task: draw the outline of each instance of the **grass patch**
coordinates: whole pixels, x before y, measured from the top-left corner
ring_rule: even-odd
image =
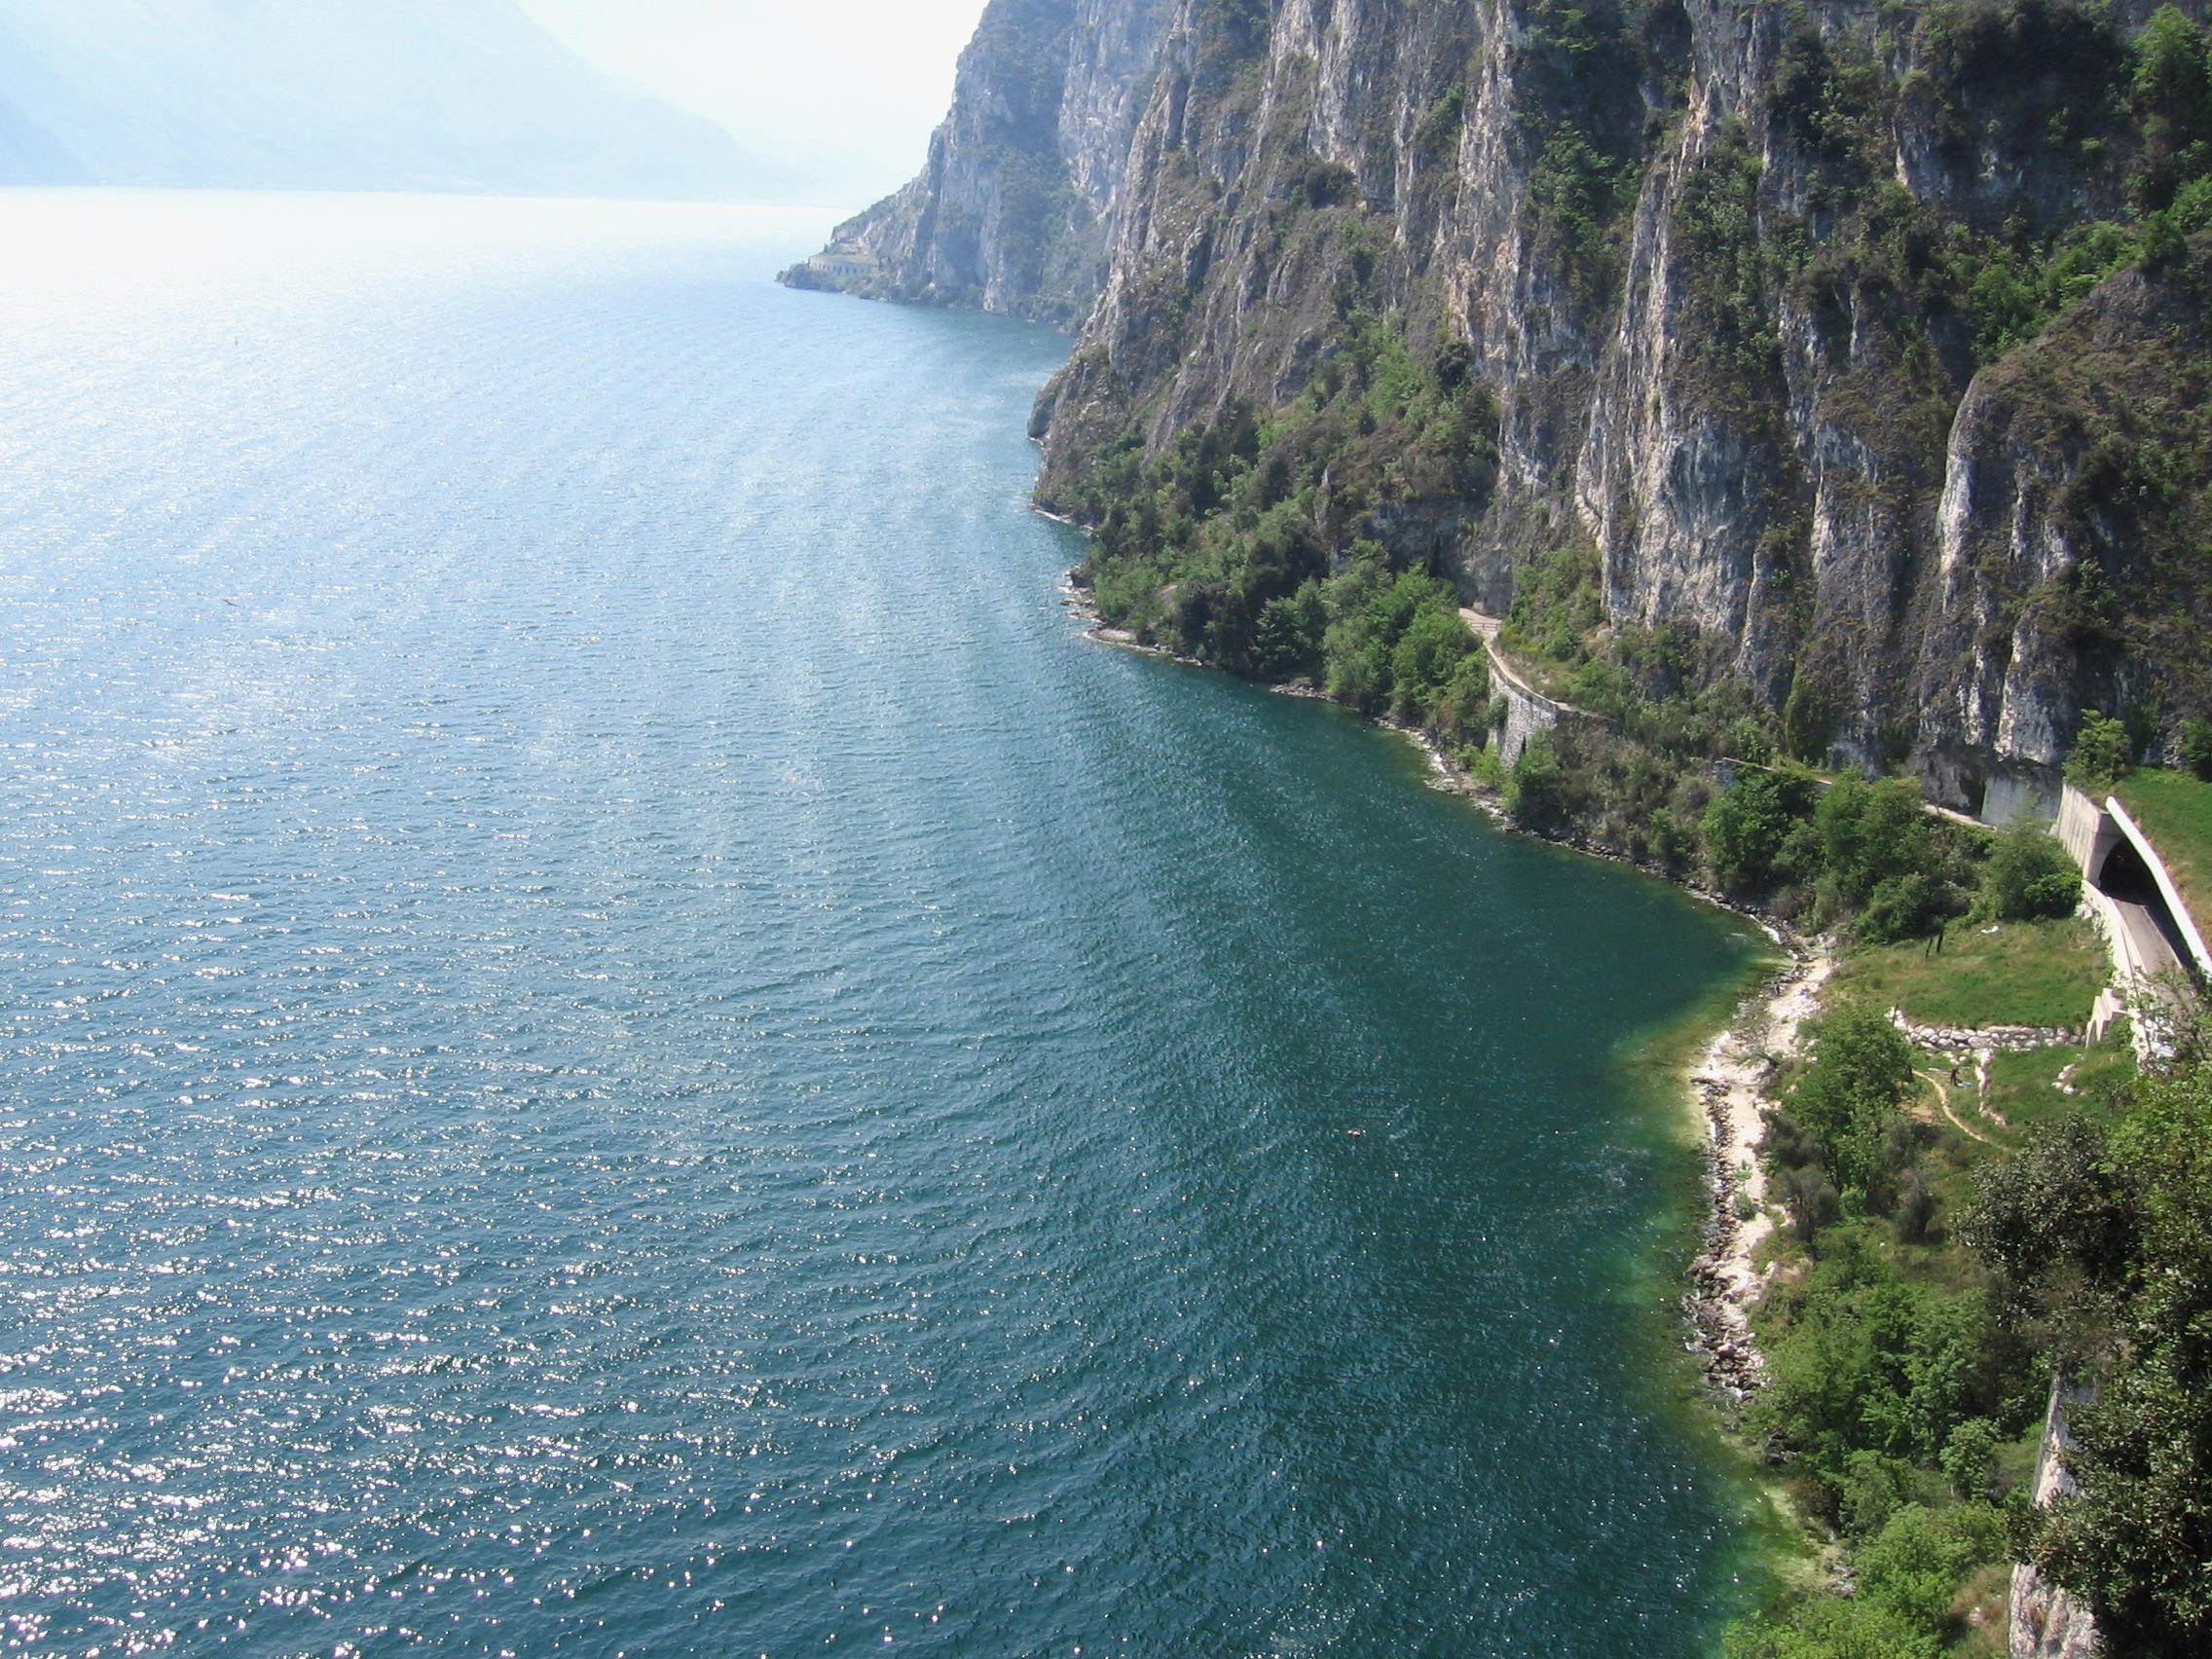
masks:
[[[2006,1119],[2015,1138],[2034,1134],[2076,1114],[2111,1122],[2115,1091],[2136,1074],[2132,1050],[2122,1033],[2090,1049],[2058,1047],[1992,1057],[1988,1105]]]
[[[1908,1018],[1923,1024],[1976,1027],[2011,1024],[2061,1027],[2082,1026],[2109,975],[2106,954],[2091,927],[2077,918],[2052,922],[1993,924],[1952,931],[1938,954],[1924,940],[1862,949],[1840,964],[1835,984],[1842,994],[1904,1012]]]
[[[2174,880],[2201,935],[2212,921],[2212,786],[2177,770],[2138,770],[2121,781],[2114,793],[2154,845]]]

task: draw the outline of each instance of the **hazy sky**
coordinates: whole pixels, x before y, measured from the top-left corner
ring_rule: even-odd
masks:
[[[920,169],[928,135],[948,107],[955,62],[981,15],[984,0],[518,0],[521,7],[592,61],[645,86],[672,101],[723,123],[755,152],[814,161],[844,204],[861,205],[895,188]]]

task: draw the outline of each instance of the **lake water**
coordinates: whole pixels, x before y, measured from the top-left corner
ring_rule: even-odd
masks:
[[[783,292],[766,278],[821,223],[700,208],[57,193],[0,197],[0,1644],[23,1652],[937,1653],[1696,1655],[1710,1648],[1739,1564],[1742,1495],[1697,1425],[1670,1276],[1696,1189],[1676,1105],[1635,1086],[1619,1051],[1730,984],[1755,941],[1661,885],[1493,830],[1401,744],[1335,711],[1086,642],[1056,592],[1077,539],[1028,513],[1027,404],[1068,342],[1010,321]]]

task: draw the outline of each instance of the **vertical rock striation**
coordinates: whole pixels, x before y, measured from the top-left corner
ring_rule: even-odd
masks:
[[[837,229],[832,244],[873,266],[859,276],[821,276],[802,265],[786,276],[799,285],[835,287],[876,298],[974,307],[1073,326],[1087,315],[1102,285],[1132,128],[1142,107],[1161,35],[1164,0],[991,0],[974,40],[960,59],[951,113],[934,135],[924,172],[900,192]]]
[[[2137,237],[2160,139],[2129,107],[2127,40],[2151,7],[2081,8],[2056,0],[1899,7],[1846,0],[1803,8],[1736,0],[993,0],[921,178],[837,236],[877,265],[834,285],[1081,323],[1076,351],[1038,403],[1045,503],[1099,519],[1104,465],[1144,486],[1191,447],[1249,466],[1274,416],[1333,393],[1359,329],[1385,316],[1419,357],[1479,376],[1495,407],[1494,456],[1443,473],[1359,455],[1360,424],[1278,494],[1308,499],[1319,568],[1354,534],[1451,574],[1470,602],[1502,613],[1533,563],[1567,545],[1589,550],[1608,625],[1691,641],[1699,677],[1738,681],[1815,754],[1871,769],[1910,762],[1938,802],[1994,815],[2046,796],[2083,709],[2127,710],[2156,746],[2160,721],[2211,710],[2204,372],[2212,254],[2202,235],[2094,261],[2098,233]]]

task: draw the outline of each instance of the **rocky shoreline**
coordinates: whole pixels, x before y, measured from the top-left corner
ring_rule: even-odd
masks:
[[[1690,1269],[1691,1288],[1682,1305],[1697,1334],[1691,1347],[1702,1354],[1707,1380],[1739,1403],[1760,1385],[1764,1361],[1751,1330],[1750,1313],[1766,1287],[1754,1259],[1775,1226],[1758,1157],[1764,1136],[1767,1097],[1776,1074],[1796,1051],[1805,1025],[1819,1014],[1821,993],[1836,965],[1825,941],[1808,945],[1785,940],[1793,953],[1790,964],[1752,993],[1688,1074],[1709,1126],[1709,1210],[1705,1247]],[[1738,1214],[1738,1199],[1747,1198],[1749,1214]]]

